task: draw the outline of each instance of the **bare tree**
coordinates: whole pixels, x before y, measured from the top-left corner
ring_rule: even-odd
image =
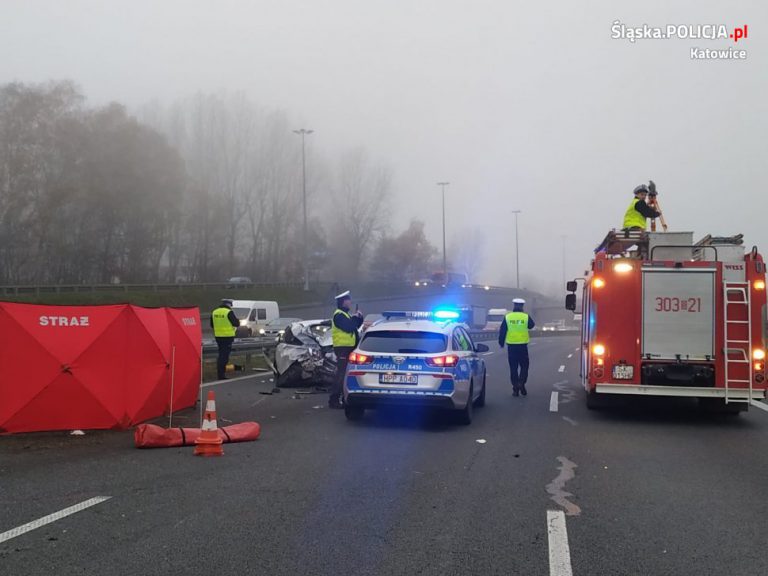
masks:
[[[335,272],[339,278],[355,278],[359,276],[366,257],[376,238],[384,232],[389,218],[388,202],[391,195],[391,173],[388,167],[371,163],[366,151],[362,148],[357,148],[344,155],[339,166],[333,191],[333,202],[328,219],[330,225]]]
[[[459,235],[455,238],[450,251],[452,266],[455,271],[466,274],[472,282],[478,281],[477,275],[483,268],[485,257],[486,241],[485,236],[482,230],[477,228],[467,228],[460,231]]]

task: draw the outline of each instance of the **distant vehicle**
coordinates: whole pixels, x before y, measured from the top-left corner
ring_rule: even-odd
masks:
[[[430,279],[421,279],[416,281],[415,281],[414,285],[417,287],[427,287],[434,284]]]
[[[227,280],[227,288],[234,288],[240,286],[253,284],[252,280],[247,277],[232,277]]]
[[[363,332],[369,328],[374,324],[384,318],[382,314],[369,314],[365,316],[361,329]]]
[[[302,320],[298,318],[283,318],[282,317],[268,321],[264,326],[258,330],[258,336],[269,340],[270,341],[278,341],[284,333],[286,328],[292,324]]]
[[[360,420],[366,410],[385,405],[403,406],[412,405],[441,409],[457,412],[462,424],[471,424],[474,406],[484,406],[486,394],[486,365],[480,354],[488,351],[488,346],[474,343],[465,327],[457,322],[460,312],[445,310],[433,312],[384,312],[385,320],[377,323],[365,332],[359,345],[350,355],[344,386],[345,413],[348,420]]]
[[[258,334],[259,330],[266,327],[267,322],[274,320],[280,317],[278,303],[274,301],[234,300],[232,308],[240,322],[240,326],[236,330],[236,337],[249,337]]]
[[[566,329],[564,320],[560,320],[547,323],[542,326],[542,331],[563,331]]]
[[[508,312],[507,308],[495,308],[488,311],[486,322],[484,329],[486,331],[498,331],[503,323]]]
[[[484,328],[487,322],[488,308],[481,306],[470,305],[456,309],[459,314],[459,317],[457,321],[466,325],[470,328],[479,330]]]
[[[445,273],[441,272],[437,272],[432,274],[430,279],[432,283],[445,287],[460,286],[467,287],[471,287],[467,274],[450,272]]]

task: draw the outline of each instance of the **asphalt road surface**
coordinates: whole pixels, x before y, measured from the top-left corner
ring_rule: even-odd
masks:
[[[755,410],[737,417],[701,414],[692,401],[654,399],[602,412],[588,412],[578,382],[576,337],[537,339],[531,347],[532,367],[528,398],[512,398],[504,355],[494,346],[486,358],[489,373],[487,407],[476,410],[473,425],[461,426],[412,411],[368,413],[362,423],[348,423],[341,411],[328,411],[324,395],[261,394],[273,388],[268,376],[214,385],[220,424],[256,419],[264,426],[260,441],[226,446],[223,458],[193,457],[191,448],[134,450],[131,432],[90,432],[81,438],[57,433],[0,438],[0,574],[12,576],[52,574],[156,575],[452,575],[456,574],[585,575],[768,575],[766,486],[768,482],[768,414]],[[92,505],[16,536],[12,530],[81,503]],[[175,419],[178,424],[197,425],[198,412],[190,410]]]

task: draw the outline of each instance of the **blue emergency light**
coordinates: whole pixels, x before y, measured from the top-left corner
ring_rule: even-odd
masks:
[[[385,311],[381,313],[386,319],[393,318],[428,319],[443,320],[454,320],[460,318],[460,313],[454,310],[439,309],[441,310],[429,311]]]
[[[458,319],[460,316],[459,312],[452,310],[438,310],[433,313],[434,317],[438,319],[449,320]]]

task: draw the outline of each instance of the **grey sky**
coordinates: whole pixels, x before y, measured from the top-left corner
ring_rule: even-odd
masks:
[[[765,184],[768,180],[768,75],[766,71],[768,4],[761,2],[648,1],[627,7],[611,2],[414,1],[178,1],[1,1],[0,10],[0,82],[71,78],[80,84],[93,103],[119,100],[133,107],[155,98],[167,102],[201,91],[243,90],[262,105],[285,109],[301,125],[316,129],[311,145],[326,155],[360,143],[392,166],[395,176],[395,226],[404,227],[412,216],[425,220],[432,241],[440,242],[438,180],[449,180],[448,231],[470,226],[486,228],[488,247],[485,282],[512,281],[514,266],[510,209],[520,208],[521,266],[523,275],[536,275],[544,287],[560,282],[561,234],[568,235],[568,276],[583,272],[593,247],[611,227],[619,226],[634,186],[653,177],[670,227],[719,234],[743,233],[768,253]],[[617,19],[628,25],[707,24],[750,25],[747,41],[663,40],[611,40],[611,24]],[[747,61],[691,61],[692,46],[721,49],[732,46],[748,50]]]

